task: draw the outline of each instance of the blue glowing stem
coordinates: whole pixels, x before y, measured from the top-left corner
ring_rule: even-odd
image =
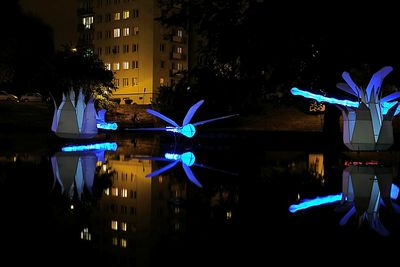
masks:
[[[318,206],[331,203],[338,201],[342,199],[342,194],[338,194],[336,195],[330,195],[322,197],[317,197],[313,199],[304,199],[301,203],[297,204],[294,204],[289,207],[289,211],[292,213],[296,212],[300,210],[305,209],[316,206]]]
[[[330,195],[322,197],[317,197],[313,199],[306,199],[302,200],[300,204],[294,204],[289,207],[289,211],[292,213],[296,212],[299,210],[305,209],[316,206],[332,203],[338,201],[342,199],[342,194],[339,194],[335,195]],[[390,195],[391,199],[397,199],[399,192],[400,191],[398,186],[394,184],[393,183],[391,187],[391,191]]]
[[[349,107],[359,108],[359,102],[347,100],[341,100],[316,94],[301,90],[295,87],[291,88],[291,93],[294,95],[299,95],[304,97],[313,99],[319,102],[324,102],[332,104],[337,104]]]
[[[337,104],[349,107],[358,108],[359,106],[359,102],[347,100],[340,100],[335,98],[327,97],[320,95],[312,93],[293,87],[290,92],[294,95],[298,95],[307,98],[313,99],[319,102],[324,102],[332,104]],[[397,104],[397,101],[389,102],[385,101],[387,102],[381,102],[381,106],[382,114],[386,115],[390,108]],[[396,110],[394,116],[400,113],[400,105]]]
[[[62,147],[61,151],[62,150],[64,152],[78,152],[82,151],[101,150],[107,150],[116,151],[117,147],[117,144],[114,142],[111,143],[109,142],[105,143],[100,143],[84,145],[75,145]]]
[[[117,123],[113,122],[115,123],[102,122],[98,122],[97,124],[97,128],[99,129],[112,130],[116,130],[118,128]]]

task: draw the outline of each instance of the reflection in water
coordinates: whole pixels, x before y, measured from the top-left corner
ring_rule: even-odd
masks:
[[[152,160],[171,161],[173,162],[155,171],[146,175],[146,177],[153,177],[159,175],[164,172],[172,168],[181,161],[182,167],[185,173],[189,180],[197,186],[201,188],[202,186],[195,176],[190,167],[192,166],[196,166],[214,170],[226,173],[233,175],[237,175],[237,174],[206,166],[206,165],[195,163],[196,159],[194,153],[190,152],[185,152],[181,154],[171,153],[165,153],[164,158],[151,157]]]
[[[178,183],[172,179],[160,175],[157,179],[149,179],[145,177],[147,173],[152,172],[154,168],[152,159],[138,159],[124,148],[113,153],[106,154],[107,167],[113,174],[112,179],[112,185],[104,190],[102,197],[98,200],[85,224],[81,226],[80,233],[81,239],[92,244],[101,252],[99,255],[101,263],[111,266],[150,266],[151,254],[160,238],[166,235],[173,235],[181,232],[184,228],[184,223],[182,215],[184,211],[180,199],[186,198],[186,186]]]
[[[312,199],[304,199],[298,204],[294,204],[289,207],[289,211],[292,213],[308,208],[336,202],[340,201],[340,205],[335,209],[338,211],[347,211],[340,221],[340,225],[344,225],[348,223],[349,219],[355,214],[359,226],[366,220],[370,228],[382,235],[388,235],[389,232],[382,224],[379,217],[379,209],[381,204],[387,207],[390,211],[400,213],[400,206],[393,202],[392,199],[397,199],[399,194],[399,187],[392,183],[393,177],[393,168],[384,166],[374,165],[361,166],[358,161],[357,165],[348,166],[343,170],[342,181],[342,193],[338,194],[319,197]]]
[[[347,212],[340,221],[341,226],[347,224],[350,219],[354,214],[359,226],[366,220],[370,228],[382,235],[388,235],[389,231],[384,227],[380,220],[379,213],[381,203],[391,211],[400,212],[400,208],[397,204],[393,202],[391,198],[398,198],[398,187],[392,183],[393,175],[393,170],[391,167],[379,166],[348,166],[343,172],[343,190],[341,204],[337,209],[338,210],[345,209]]]
[[[61,192],[67,194],[71,200],[76,195],[80,201],[85,187],[89,193],[92,193],[93,182],[95,174],[97,162],[102,163],[104,162],[104,154],[105,150],[116,150],[117,146],[116,143],[101,143],[97,144],[63,147],[61,152],[57,152],[51,159],[52,168],[54,177],[53,190],[57,182],[61,188]]]

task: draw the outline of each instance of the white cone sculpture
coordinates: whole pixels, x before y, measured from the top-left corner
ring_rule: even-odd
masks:
[[[75,105],[75,93],[71,89],[67,98],[63,93],[63,100],[58,108],[55,101],[54,102],[55,109],[51,129],[56,135],[63,138],[82,139],[94,138],[97,135],[98,131],[96,123],[96,110],[95,110],[93,98],[90,98],[86,105],[85,103],[82,89],[79,92],[78,98]]]

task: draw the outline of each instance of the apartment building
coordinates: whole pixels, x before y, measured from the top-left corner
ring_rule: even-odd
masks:
[[[158,93],[160,86],[173,86],[182,76],[182,71],[187,70],[188,62],[187,55],[188,49],[186,32],[181,28],[167,28],[161,25],[156,19],[160,16],[161,12],[156,0],[77,0],[79,22],[78,29],[79,37],[78,44],[88,46],[102,59],[108,69],[113,70],[115,77],[115,83],[118,88],[115,92],[113,98],[121,100],[121,104],[127,103],[150,104]]]

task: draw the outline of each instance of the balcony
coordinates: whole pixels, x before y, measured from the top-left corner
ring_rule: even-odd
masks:
[[[170,55],[170,59],[181,60],[186,60],[186,54],[179,53],[175,52],[171,52]]]

